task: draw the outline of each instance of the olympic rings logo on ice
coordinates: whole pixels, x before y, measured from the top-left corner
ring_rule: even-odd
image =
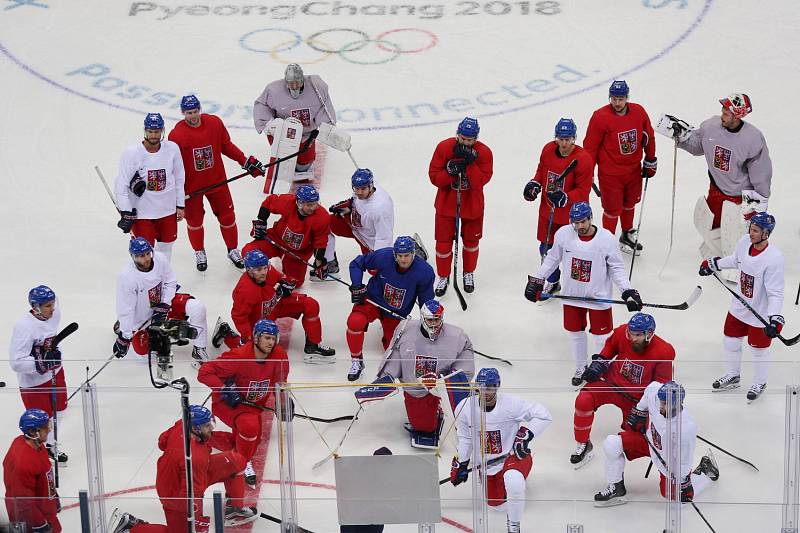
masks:
[[[429,30],[414,28],[397,28],[385,31],[372,38],[364,31],[353,28],[336,27],[315,32],[305,39],[296,31],[285,28],[263,28],[246,33],[239,40],[240,47],[251,52],[269,54],[275,61],[285,64],[298,62],[304,65],[318,63],[336,55],[347,62],[359,65],[374,65],[388,63],[405,54],[417,54],[430,49],[438,44],[438,37]]]

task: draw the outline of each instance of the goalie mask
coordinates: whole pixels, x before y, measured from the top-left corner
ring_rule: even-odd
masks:
[[[302,69],[299,64],[291,63],[286,68],[284,78],[287,88],[287,89],[292,99],[298,99],[303,90],[304,86],[304,74]]]
[[[743,93],[734,93],[724,98],[719,100],[720,104],[727,109],[738,119],[742,119],[752,111],[752,105],[749,96]]]
[[[424,303],[421,309],[421,325],[428,338],[432,341],[436,340],[444,325],[443,320],[444,307],[435,299],[431,299]]]

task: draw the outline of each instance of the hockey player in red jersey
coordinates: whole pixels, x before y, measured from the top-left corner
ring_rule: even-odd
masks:
[[[590,119],[583,145],[592,156],[596,164],[603,209],[603,226],[614,235],[619,218],[622,231],[620,243],[623,250],[633,252],[635,247],[637,253],[643,249],[633,228],[635,206],[641,199],[643,176],[653,177],[657,169],[656,146],[650,119],[642,106],[628,101],[629,88],[625,80],[615,80],[609,88],[609,105],[597,109]]]
[[[322,328],[319,316],[320,306],[316,299],[305,294],[293,293],[297,281],[286,277],[270,265],[268,256],[259,250],[249,250],[245,257],[245,270],[232,293],[233,304],[231,315],[233,322],[241,337],[235,335],[227,323],[220,323],[216,326],[211,342],[218,348],[223,340],[229,348],[234,348],[247,341],[251,341],[250,333],[257,322],[262,319],[276,320],[283,317],[301,319],[306,335],[304,360],[309,363],[322,364],[335,362],[335,350],[321,344]]]
[[[628,323],[617,327],[607,340],[601,352],[592,357],[592,363],[585,369],[582,379],[587,382],[575,399],[574,432],[577,447],[570,459],[575,468],[580,468],[590,459],[593,447],[589,438],[595,411],[602,405],[613,404],[620,408],[623,422],[642,396],[645,387],[653,381],[664,383],[672,379],[675,350],[669,343],[655,335],[656,323],[651,315],[639,312],[633,315]]]
[[[14,439],[3,461],[3,470],[5,490],[5,501],[8,517],[11,523],[19,522],[24,524],[22,531],[34,533],[60,533],[62,529],[56,514],[60,511],[59,497],[56,491],[54,472],[45,444],[51,429],[50,417],[44,410],[34,408],[25,410],[19,421],[19,428],[23,433]]]
[[[461,235],[463,246],[463,285],[466,292],[471,293],[474,289],[474,274],[477,264],[484,213],[484,201],[483,188],[491,179],[493,172],[493,155],[489,147],[478,140],[479,126],[477,119],[466,117],[458,125],[456,136],[444,140],[438,143],[429,165],[429,179],[437,189],[434,206],[435,212],[436,269],[438,278],[434,291],[437,297],[443,296],[447,290],[451,268],[453,243],[459,237],[455,234],[457,203],[459,189],[461,203],[459,212]]]
[[[321,279],[325,277],[327,264],[325,254],[330,228],[330,215],[323,209],[319,209],[319,193],[312,185],[301,185],[294,194],[276,194],[267,196],[260,207],[257,220],[253,220],[253,240],[242,249],[244,254],[253,249],[259,249],[269,257],[281,257],[284,275],[297,281],[297,287],[301,286],[305,280],[307,266],[305,262],[313,255],[316,275]],[[267,220],[272,213],[280,215],[280,219],[267,230]],[[299,261],[284,251],[287,250],[300,257],[304,261]]]
[[[553,244],[553,238],[556,231],[569,223],[569,209],[577,202],[588,202],[591,189],[593,166],[592,157],[581,147],[575,144],[577,129],[575,122],[568,118],[561,118],[555,128],[555,140],[549,142],[543,147],[535,175],[524,187],[523,198],[533,203],[544,188],[545,193],[540,204],[538,222],[537,239],[540,243],[539,249],[540,255],[544,257]],[[560,291],[560,269],[557,268],[547,279],[548,285],[544,287],[544,292],[553,293]],[[578,161],[577,167],[556,184],[556,179],[574,160]]]
[[[218,359],[205,363],[198,372],[198,380],[212,389],[212,410],[217,417],[235,431],[236,449],[246,460],[245,479],[250,486],[256,486],[256,474],[250,462],[261,439],[263,409],[274,394],[275,383],[285,383],[289,372],[289,363],[286,351],[278,345],[279,337],[278,326],[271,320],[262,319],[256,322],[252,330],[252,339],[241,346],[225,352]]]
[[[190,196],[197,190],[225,181],[227,177],[222,159],[222,154],[235,161],[254,177],[264,176],[263,164],[252,155],[246,158],[244,154],[231,140],[227,130],[221,119],[214,115],[202,113],[200,102],[195,95],[186,95],[181,100],[181,110],[185,120],[178,122],[170,133],[168,138],[180,147],[185,173],[185,193]],[[204,193],[186,199],[184,214],[190,243],[195,252],[197,269],[204,272],[207,267],[207,255],[205,250],[203,221],[204,217],[203,197],[207,198],[210,206],[220,225],[220,230],[228,252],[228,257],[237,268],[244,268],[241,255],[238,249],[238,235],[233,202],[229,187],[225,184]]]

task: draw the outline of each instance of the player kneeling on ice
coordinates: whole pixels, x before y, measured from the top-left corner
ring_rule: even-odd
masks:
[[[470,339],[462,329],[443,322],[444,308],[437,300],[429,300],[421,306],[421,320],[409,320],[395,334],[388,352],[378,371],[378,378],[371,386],[365,387],[356,392],[357,399],[363,403],[364,399],[362,392],[368,390],[371,400],[382,399],[397,390],[393,384],[396,379],[405,384],[421,383],[421,386],[404,386],[403,393],[409,423],[405,427],[411,434],[411,447],[437,449],[444,419],[440,397],[432,393],[438,379],[443,376],[459,382],[470,381],[474,372],[474,354]]]
[[[622,428],[628,429],[626,422],[628,414],[641,398],[646,385],[654,381],[665,383],[673,378],[672,366],[676,351],[671,345],[655,334],[656,324],[652,315],[636,312],[627,323],[616,328],[599,354],[593,355],[592,362],[583,373],[582,379],[587,382],[575,399],[574,430],[576,450],[569,459],[576,469],[582,467],[591,459],[593,446],[589,438],[595,413],[601,405],[615,404],[622,412]]]
[[[197,331],[193,343],[192,358],[201,362],[207,360],[207,326],[205,305],[188,293],[177,293],[177,284],[175,275],[166,257],[156,250],[143,238],[138,237],[130,241],[129,250],[132,260],[117,276],[117,289],[116,300],[117,322],[114,326],[117,339],[113,347],[113,354],[119,358],[125,357],[132,342],[139,361],[148,362],[149,338],[145,326],[159,327],[169,319],[185,320]]]
[[[671,436],[680,431],[680,479],[672,478],[669,483],[671,494],[683,502],[689,502],[712,482],[719,478],[719,470],[711,449],[701,460],[698,466],[692,471],[692,463],[696,444],[697,426],[695,420],[682,404],[686,394],[682,386],[672,380],[664,384],[654,381],[647,386],[642,397],[628,417],[628,424],[632,429],[608,436],[604,442],[605,458],[605,470],[608,487],[594,496],[595,506],[602,507],[624,504],[626,492],[623,478],[626,458],[629,461],[648,456],[660,472],[660,494],[666,498],[668,469],[665,463],[669,424]]]
[[[738,291],[741,296],[759,316],[757,316],[736,298],[732,299],[723,330],[723,344],[727,362],[727,373],[712,383],[712,390],[719,391],[739,387],[742,355],[742,338],[747,337],[753,357],[754,371],[753,381],[747,393],[747,400],[751,402],[758,398],[766,388],[769,365],[771,357],[770,346],[773,339],[778,336],[785,322],[782,314],[784,286],[784,257],[779,248],[767,242],[775,227],[775,217],[765,212],[759,212],[750,219],[748,233],[740,239],[733,254],[725,257],[710,257],[702,262],[699,272],[700,276],[708,276],[723,269],[739,269]],[[762,316],[769,322],[766,326],[759,320]]]
[[[569,335],[576,369],[572,379],[573,386],[580,386],[587,363],[588,355],[586,328],[588,315],[591,334],[598,352],[602,349],[613,328],[611,304],[590,301],[594,299],[611,299],[613,290],[612,282],[617,285],[629,311],[641,311],[642,301],[638,291],[632,288],[627,277],[623,261],[613,235],[606,228],[598,228],[592,224],[592,209],[588,202],[577,202],[570,209],[570,225],[560,228],[555,234],[553,247],[549,250],[540,267],[534,275],[529,275],[524,297],[533,302],[541,301],[546,278],[561,264],[561,270],[568,274],[563,281],[562,296],[585,297],[588,301],[572,301],[563,304],[563,324]]]
[[[233,450],[233,435],[229,432],[214,431],[214,418],[210,410],[197,404],[189,406],[191,425],[191,460],[193,480],[195,520],[193,529],[197,533],[208,533],[211,519],[203,514],[203,495],[208,487],[219,482],[224,482],[226,495],[225,516],[225,525],[231,527],[251,522],[260,517],[257,508],[243,506],[244,482],[241,473],[245,465],[244,459],[238,452]],[[182,420],[178,420],[174,425],[159,435],[158,446],[162,453],[157,463],[156,488],[165,514],[167,525],[149,524],[127,513],[114,512],[107,529],[109,533],[171,533],[187,531],[187,492],[185,470],[184,430]],[[221,452],[212,453],[215,449]]]
[[[499,393],[500,375],[496,368],[481,368],[475,379],[476,384],[481,387],[479,408],[485,411],[485,448],[488,505],[499,510],[504,506],[507,513],[507,523],[508,533],[519,533],[525,502],[525,481],[530,473],[533,462],[530,447],[531,440],[540,435],[552,422],[551,414],[545,407],[537,402],[528,402],[518,397]],[[458,437],[458,452],[453,459],[450,478],[453,485],[458,485],[468,480],[470,458],[474,456],[472,451],[474,426],[479,426],[482,421],[471,418],[478,407],[473,404],[479,396],[471,395],[460,402],[455,410],[457,414],[456,425]]]
[[[263,319],[256,322],[252,331],[252,339],[241,346],[232,349],[224,353],[218,358],[203,365],[198,372],[198,381],[212,388],[212,409],[214,414],[235,431],[235,449],[246,459],[245,482],[254,488],[257,484],[255,471],[250,462],[260,442],[262,433],[262,414],[273,395],[275,383],[286,383],[289,371],[289,363],[286,351],[278,345],[279,333],[277,324],[270,320]]]

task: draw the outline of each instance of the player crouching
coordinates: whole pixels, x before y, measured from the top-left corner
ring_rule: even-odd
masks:
[[[507,512],[507,533],[519,533],[525,502],[525,481],[530,473],[533,461],[529,445],[532,440],[540,435],[552,422],[551,414],[544,406],[536,402],[529,402],[517,397],[499,393],[500,375],[496,368],[482,368],[475,379],[477,385],[481,387],[480,408],[485,411],[487,497],[489,506]],[[453,459],[450,478],[454,486],[468,480],[470,458],[474,456],[472,450],[474,426],[482,424],[480,420],[473,420],[473,412],[478,413],[474,403],[476,396],[472,395],[460,401],[456,409],[457,415],[458,453]]]
[[[595,506],[605,507],[627,503],[623,476],[626,458],[629,461],[648,456],[660,472],[660,490],[663,497],[667,498],[667,481],[668,471],[665,459],[668,434],[680,433],[680,483],[673,478],[670,483],[670,489],[674,499],[680,490],[681,502],[690,502],[712,482],[719,479],[719,470],[712,452],[702,458],[698,466],[692,471],[692,461],[696,444],[697,426],[695,420],[683,405],[686,390],[673,380],[665,384],[655,381],[647,386],[643,396],[628,417],[628,423],[632,429],[608,436],[603,443],[606,456],[605,469],[608,487],[594,496]]]

